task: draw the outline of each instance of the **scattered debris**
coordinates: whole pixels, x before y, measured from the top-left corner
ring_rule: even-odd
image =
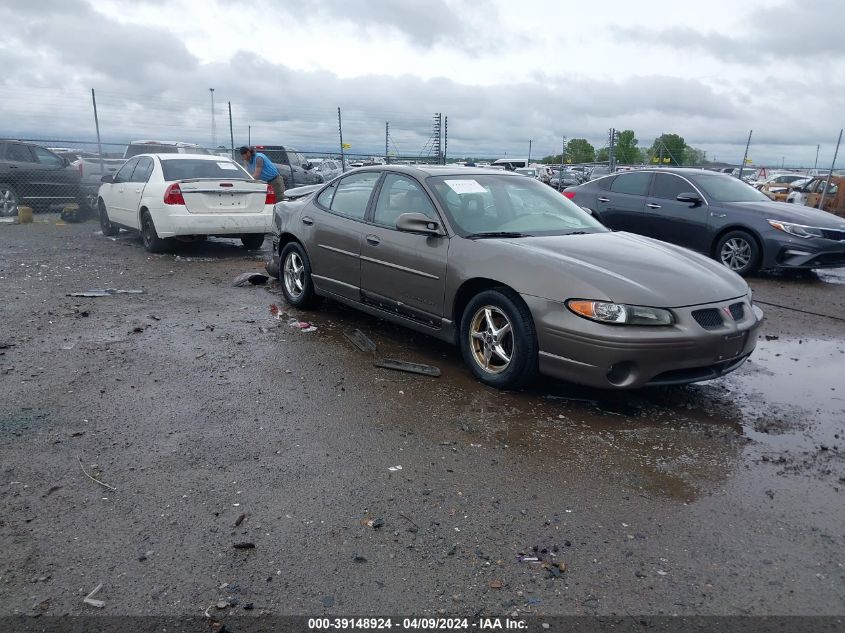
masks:
[[[388,468],[389,471],[394,472],[401,470],[402,470],[402,466],[400,465],[396,465],[398,466],[392,466]]]
[[[375,518],[377,519],[368,518],[363,521],[363,524],[368,527],[375,529],[379,529],[384,526],[385,522],[383,518]]]
[[[246,517],[246,513],[243,513],[238,516],[234,524],[235,527],[239,527]]]
[[[356,563],[365,563],[367,562],[367,558],[361,555],[354,555],[352,560]]]
[[[776,335],[766,334],[764,337],[766,341],[778,340],[780,336]]]
[[[221,600],[216,603],[215,606],[218,610],[221,610],[225,609],[229,607],[229,602],[226,600]]]
[[[499,579],[494,579],[494,580],[490,582],[490,588],[497,589],[501,589],[503,586],[503,582]]]
[[[233,548],[238,549],[255,549],[255,543],[251,542],[239,542],[234,544],[233,543]]]
[[[441,373],[440,369],[433,366],[403,361],[397,359],[385,358],[374,363],[374,366],[384,368],[424,375],[435,377],[439,377]]]
[[[74,297],[86,297],[91,298],[100,297],[104,297],[122,294],[142,294],[146,291],[142,289],[117,289],[108,288],[104,289],[94,289],[82,292],[69,293],[67,296]]]
[[[205,356],[206,354],[207,353],[203,351],[195,355],[195,359],[199,359]]]
[[[280,308],[275,304],[271,304],[270,309],[271,315],[277,319],[281,319],[287,317],[287,313],[280,310]]]
[[[370,339],[359,329],[356,329],[351,332],[345,332],[344,335],[346,339],[350,341],[353,345],[361,351],[367,353],[371,353],[375,352],[377,348],[375,343]]]
[[[330,596],[326,596],[322,598],[322,603],[325,608],[330,608],[334,606],[334,598]]]
[[[318,328],[315,326],[310,326],[303,328],[301,328],[304,333],[309,333],[317,331]]]
[[[79,456],[76,457],[82,470],[85,475],[90,479],[96,483],[112,491],[116,491],[117,489],[111,485],[107,484],[92,476],[86,471],[83,465]]]
[[[102,587],[102,583],[100,583],[83,599],[83,603],[98,608],[105,608],[105,602],[101,600],[96,599],[92,598],[100,591]]]
[[[232,283],[232,287],[244,287],[248,285],[265,285],[269,279],[269,276],[265,274],[256,272],[245,272],[235,277]]]

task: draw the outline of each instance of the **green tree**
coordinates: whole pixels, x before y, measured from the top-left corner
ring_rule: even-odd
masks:
[[[574,163],[592,162],[595,161],[595,148],[585,139],[570,139],[567,144],[567,156]]]
[[[609,147],[603,147],[597,151],[595,160],[598,162],[605,162],[609,161]]]
[[[619,134],[616,146],[616,162],[622,164],[635,164],[640,162],[640,149],[637,147],[638,141],[633,130],[622,130]]]
[[[707,163],[706,156],[706,152],[700,149],[689,146],[685,146],[685,164],[693,166],[703,165]]]
[[[686,144],[683,138],[676,134],[663,134],[656,138],[649,152],[652,157],[652,163],[659,163],[662,155],[664,165],[680,166],[684,164]]]

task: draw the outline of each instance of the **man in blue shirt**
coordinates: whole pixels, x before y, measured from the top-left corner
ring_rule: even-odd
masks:
[[[264,181],[272,187],[275,193],[277,201],[280,201],[284,193],[284,186],[282,177],[278,169],[266,155],[260,152],[256,152],[253,147],[241,146],[239,151],[247,171],[251,174],[254,179]]]

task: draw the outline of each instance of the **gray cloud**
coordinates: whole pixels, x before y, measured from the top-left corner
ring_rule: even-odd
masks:
[[[830,63],[845,56],[845,40],[842,36],[842,0],[791,0],[782,4],[759,8],[745,17],[746,34],[727,35],[722,32],[701,32],[689,27],[674,27],[659,29],[649,29],[615,26],[610,28],[619,36],[634,41],[645,41],[652,45],[663,46],[681,50],[687,49],[700,51],[725,62],[758,66],[764,61],[785,59],[815,63]]]
[[[326,71],[299,71],[240,50],[228,63],[200,64],[176,35],[164,30],[115,23],[80,2],[62,0],[60,12],[0,8],[0,19],[15,36],[0,45],[0,63],[7,71],[0,79],[0,89],[16,98],[0,100],[0,134],[32,138],[89,139],[94,137],[89,88],[97,88],[101,129],[106,140],[125,141],[134,138],[160,138],[210,143],[209,87],[215,87],[218,142],[229,143],[227,101],[232,101],[235,144],[244,143],[251,125],[253,142],[289,143],[308,150],[335,150],[337,146],[336,106],[344,108],[344,140],[353,144],[353,151],[374,152],[384,147],[384,121],[391,121],[392,148],[408,155],[419,152],[428,140],[433,112],[448,114],[450,155],[525,154],[531,137],[536,156],[558,152],[562,135],[585,138],[602,147],[609,127],[634,129],[644,147],[662,132],[677,132],[693,145],[717,148],[719,158],[740,160],[747,130],[753,126],[756,157],[780,156],[784,146],[794,146],[793,155],[813,156],[816,143],[836,136],[825,126],[839,114],[836,102],[819,98],[812,84],[797,83],[786,92],[761,78],[740,87],[655,74],[604,79],[580,76],[558,77],[537,73],[492,86],[471,86],[443,78],[368,76],[344,79]],[[829,90],[842,92],[842,81],[827,84]],[[806,116],[794,118],[795,107]]]

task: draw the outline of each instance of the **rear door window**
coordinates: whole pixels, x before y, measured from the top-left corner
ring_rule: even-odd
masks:
[[[647,172],[641,172],[639,173],[630,173],[617,176],[611,185],[610,190],[613,192],[639,196],[646,196],[651,178],[651,173]]]
[[[335,213],[358,220],[364,219],[371,194],[380,175],[378,172],[367,172],[348,176],[339,182],[330,209]]]
[[[29,146],[16,143],[12,143],[7,146],[6,159],[15,162],[36,163],[36,160]]]

